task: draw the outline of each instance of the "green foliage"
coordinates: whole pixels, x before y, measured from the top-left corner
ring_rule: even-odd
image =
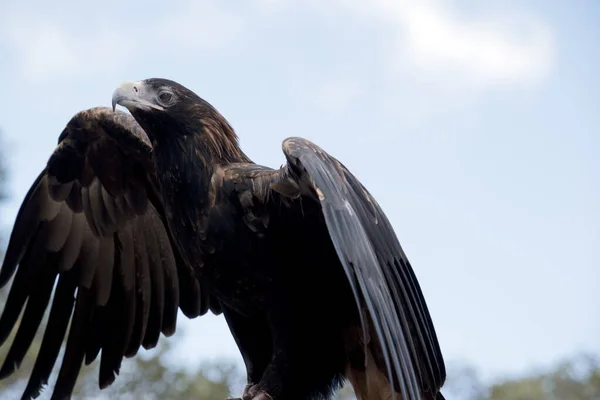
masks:
[[[96,396],[100,398],[114,398],[130,400],[175,400],[192,399],[223,400],[230,397],[232,388],[238,386],[240,374],[236,367],[229,363],[212,363],[203,365],[193,371],[183,367],[175,365],[168,359],[173,345],[177,341],[175,337],[167,338],[162,337],[157,348],[149,351],[141,349],[135,357],[124,361],[119,375],[115,381],[110,387],[100,391],[97,385],[99,363],[97,359],[91,366],[92,371],[79,381],[75,391],[74,399],[86,399]],[[180,336],[182,331],[175,335]]]
[[[448,398],[458,398],[467,400],[600,400],[600,358],[590,355],[582,354],[559,363],[544,371],[538,370],[525,376],[507,377],[487,385],[482,382],[473,367],[457,367],[451,368],[446,393],[451,394]]]
[[[589,355],[581,355],[560,363],[549,371],[544,373],[536,373],[526,377],[510,379],[492,386],[489,390],[489,400],[496,400],[596,400],[600,399],[600,358]]]
[[[98,387],[100,356],[90,365],[82,367],[80,376],[74,391],[73,400],[103,399],[144,400],[175,400],[192,399],[223,400],[233,395],[238,396],[243,386],[242,375],[232,363],[207,363],[193,371],[173,363],[169,357],[173,346],[183,334],[182,330],[170,338],[161,337],[157,348],[150,350],[141,349],[135,357],[123,361],[119,375],[111,386],[102,390]],[[0,381],[0,398],[19,398],[25,386],[41,341],[41,328],[26,358],[18,370],[10,377]],[[43,391],[38,400],[49,399],[62,359],[62,350],[48,385]],[[11,339],[0,350],[0,360],[5,359]]]

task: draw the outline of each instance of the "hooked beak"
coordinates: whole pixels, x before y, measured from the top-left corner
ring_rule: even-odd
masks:
[[[164,108],[156,104],[155,105],[153,92],[145,85],[143,81],[127,81],[119,85],[113,93],[112,100],[112,106],[113,112],[116,108],[116,105],[120,105],[126,108],[130,111],[137,110],[149,111],[152,109],[163,111]]]

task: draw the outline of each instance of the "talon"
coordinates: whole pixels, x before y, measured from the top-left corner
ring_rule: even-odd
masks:
[[[273,400],[273,399],[269,394],[264,391],[260,391],[260,393],[251,399],[254,400]]]
[[[255,395],[258,393],[258,385],[250,383],[249,382],[244,389],[241,400],[253,400]]]

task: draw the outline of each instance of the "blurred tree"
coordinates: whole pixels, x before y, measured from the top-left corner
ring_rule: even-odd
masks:
[[[98,386],[99,358],[90,365],[82,368],[80,377],[74,391],[73,400],[105,399],[142,400],[176,400],[191,399],[224,400],[233,395],[238,396],[243,387],[241,376],[234,363],[223,362],[203,364],[195,371],[172,362],[168,357],[173,345],[178,341],[162,337],[157,348],[147,351],[142,349],[135,357],[123,361],[120,373],[113,384],[101,391]],[[42,337],[37,337],[27,358],[20,369],[10,378],[0,381],[0,398],[19,398],[25,386],[34,361],[31,355],[36,353]],[[56,369],[49,379],[49,384],[38,399],[43,400],[50,398],[53,384],[57,376]],[[7,349],[0,350],[0,360],[4,359]],[[61,353],[55,367],[60,367]]]
[[[100,391],[97,385],[99,359],[92,363],[93,371],[81,379],[76,387],[73,399],[108,399],[115,398],[127,400],[156,400],[160,399],[171,400],[196,399],[217,400],[224,400],[229,397],[239,395],[238,391],[243,389],[242,375],[233,363],[226,362],[208,363],[202,365],[195,371],[175,364],[168,358],[177,340],[173,337],[167,339],[162,337],[157,348],[148,351],[142,350],[133,358],[124,360],[119,376],[110,387]],[[178,331],[177,337],[184,332]]]
[[[583,354],[559,363],[547,372],[543,373],[534,373],[529,376],[510,379],[492,385],[489,389],[487,400],[600,400],[600,358],[587,354]]]
[[[472,366],[456,365],[449,364],[447,385],[446,383],[444,392],[447,399],[475,400],[600,400],[600,357],[587,354],[574,356],[545,370],[537,369],[532,373],[514,377],[506,377],[486,385],[480,378],[477,372]]]

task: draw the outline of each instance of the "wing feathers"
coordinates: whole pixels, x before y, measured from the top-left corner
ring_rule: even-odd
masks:
[[[48,177],[48,185],[50,197],[55,201],[60,202],[64,201],[69,195],[73,187],[74,182],[72,181],[66,183],[60,184],[55,177]]]
[[[35,274],[36,270],[39,266],[38,262],[45,260],[45,253],[43,250],[43,238],[40,234],[44,231],[40,228],[33,240],[30,244],[28,250],[20,264],[6,301],[0,320],[0,344],[4,343],[16,323],[26,301],[31,291],[31,286],[32,278]],[[0,379],[5,376],[0,375]]]
[[[180,304],[180,291],[179,278],[176,265],[176,261],[168,235],[166,231],[154,229],[156,236],[157,244],[160,254],[164,281],[165,297],[163,320],[161,330],[164,335],[170,336],[174,333],[176,328],[177,314]],[[152,218],[147,222],[155,227],[160,224],[157,218]]]
[[[106,305],[110,295],[112,285],[115,254],[115,248],[114,239],[111,235],[107,237],[103,237],[100,241],[98,258],[95,270],[94,283],[94,291],[95,293],[96,305],[101,306]]]
[[[30,282],[32,289],[26,305],[24,313],[14,340],[4,362],[0,372],[0,376],[6,376],[19,367],[25,356],[33,340],[42,319],[50,298],[53,287],[53,283],[57,273],[56,260],[56,255],[50,255],[47,260],[47,268],[41,271],[40,279]]]
[[[115,277],[105,315],[105,330],[102,337],[102,354],[100,363],[99,378],[99,387],[104,388],[113,383],[115,379],[115,374],[119,372],[123,355],[132,330],[135,307],[133,292],[134,288],[130,287],[126,287],[125,280],[126,270],[130,270],[131,264],[123,265],[123,258],[117,250]]]
[[[39,191],[37,193],[37,197],[39,201],[39,220],[46,221],[54,219],[59,212],[61,208],[61,203],[53,200],[50,196],[48,188],[48,183],[46,178],[39,187]]]
[[[134,356],[137,352],[145,334],[150,306],[150,301],[151,291],[148,260],[147,247],[144,230],[143,218],[138,218],[133,225],[133,231],[136,274],[136,307],[135,322],[130,340],[125,353],[126,358]]]
[[[65,203],[61,203],[61,208],[56,217],[49,222],[46,229],[48,230],[48,239],[45,244],[45,250],[52,252],[58,252],[64,245],[69,235],[69,232],[72,224],[73,214]]]
[[[161,258],[161,254],[154,226],[151,220],[158,217],[153,212],[149,212],[143,220],[144,225],[142,228],[145,232],[148,255],[148,263],[151,287],[150,305],[147,325],[147,329],[142,342],[143,347],[147,349],[155,347],[158,341],[162,326],[165,303],[165,289]]]
[[[40,173],[34,182],[26,195],[17,215],[16,219],[19,223],[15,225],[11,234],[0,274],[0,288],[4,286],[13,275],[27,248],[31,239],[37,232],[39,222],[40,198],[40,187],[44,184],[45,178],[44,173]]]
[[[55,400],[70,398],[76,382],[76,380],[84,360],[86,337],[85,339],[86,328],[90,318],[93,305],[93,296],[89,289],[79,288],[77,292],[75,307],[66,345],[65,351],[51,400]]]
[[[73,185],[70,193],[65,200],[70,209],[74,211],[75,213],[79,213],[83,211],[83,207],[82,188],[81,184],[77,181],[73,181]]]
[[[102,194],[102,201],[105,207],[106,211],[106,215],[111,226],[115,228],[121,225],[123,219],[121,215],[117,216],[117,212],[114,198],[110,195],[108,191],[102,186],[101,196]]]
[[[74,295],[76,288],[76,277],[73,272],[69,272],[60,276],[57,283],[52,305],[47,324],[39,351],[27,386],[23,394],[23,399],[35,398],[39,396],[42,386],[47,384],[48,380],[59,354],[61,344],[65,336],[69,321],[72,313],[74,302]]]
[[[85,216],[80,213],[74,213],[72,216],[70,230],[64,246],[61,251],[61,255],[59,263],[59,272],[64,272],[70,270],[77,259],[81,250],[85,229],[90,230],[86,226]]]
[[[37,397],[51,374],[66,336],[66,345],[52,399],[69,399],[83,363],[89,364],[101,354],[98,382],[101,388],[111,385],[119,371],[123,357],[136,355],[141,344],[146,348],[155,347],[161,334],[174,334],[179,307],[190,317],[198,316],[208,308],[208,302],[190,267],[178,253],[165,221],[162,201],[156,189],[149,140],[130,115],[101,108],[84,111],[74,116],[60,136],[60,140],[45,169],[36,178],[25,198],[16,219],[0,274],[0,288],[14,276],[0,320],[0,346],[16,330],[9,352],[0,369],[0,379],[11,374],[20,364],[30,347],[34,336],[41,326],[45,333],[23,398]],[[48,320],[44,327],[43,319],[58,275],[57,283]]]
[[[355,295],[359,307],[368,309],[368,321],[363,321],[363,330],[372,325],[382,353],[376,357],[388,373],[392,386],[409,398],[421,398],[421,394],[438,392],[444,382],[446,373],[436,334],[419,285],[412,269],[387,218],[375,200],[353,175],[340,163],[317,146],[305,139],[291,138],[283,142],[283,150],[288,161],[287,171],[281,179],[290,179],[298,185],[302,193],[309,193],[320,202],[330,236]]]
[[[120,253],[120,259],[117,270],[122,289],[118,295],[122,297],[119,303],[120,309],[112,312],[123,317],[120,323],[122,328],[123,346],[119,351],[124,351],[129,343],[133,330],[135,322],[136,305],[136,276],[135,253],[132,224],[129,220],[125,225],[121,235],[119,235],[119,240],[121,244]]]
[[[99,252],[99,239],[91,232],[89,225],[85,224],[83,231],[83,237],[78,259],[78,264],[80,273],[79,280],[79,286],[90,289],[94,278]]]

